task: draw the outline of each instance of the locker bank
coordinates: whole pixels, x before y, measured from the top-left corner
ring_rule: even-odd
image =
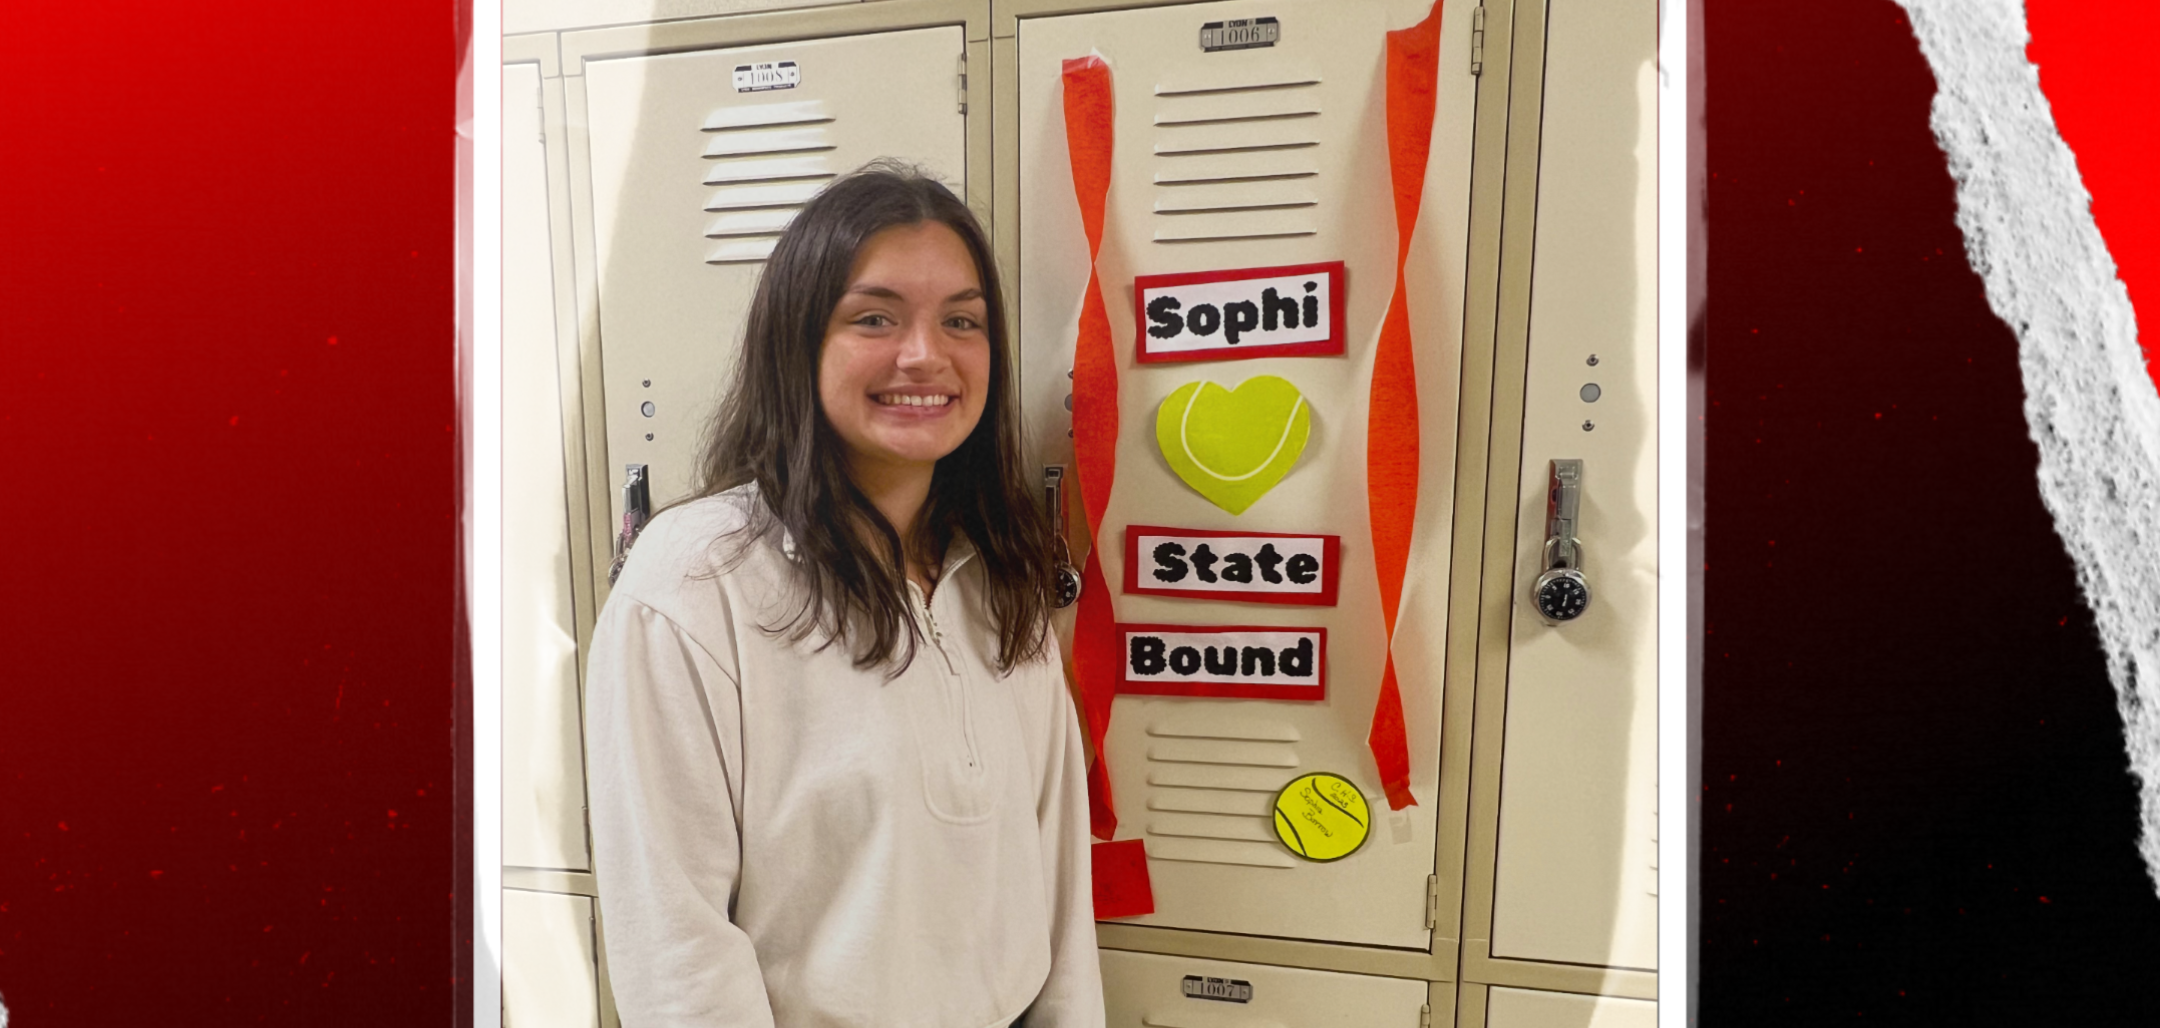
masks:
[[[1168,3],[1115,0],[567,0],[507,2],[504,47],[504,1018],[515,1025],[616,1025],[589,854],[580,732],[582,656],[627,524],[690,491],[693,455],[720,391],[762,261],[799,206],[832,178],[879,156],[912,161],[954,185],[992,232],[1006,280],[1029,443],[1086,586],[1058,621],[1083,715],[1099,732],[1098,937],[1111,1026],[1650,1026],[1656,994],[1654,3],[1589,0],[1286,0]]]

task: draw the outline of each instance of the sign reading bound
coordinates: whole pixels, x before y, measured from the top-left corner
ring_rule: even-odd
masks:
[[[1130,694],[1316,701],[1325,699],[1326,630],[1322,628],[1288,628],[1245,626],[1213,627],[1123,624],[1117,627],[1126,651],[1119,692]]]
[[[1134,525],[1125,529],[1125,593],[1332,607],[1337,602],[1340,536],[1214,531]]]
[[[1344,354],[1343,309],[1344,262],[1135,277],[1137,361],[1143,363],[1287,356]]]
[[[739,92],[748,92],[795,88],[800,84],[801,76],[798,64],[794,61],[777,61],[734,66],[732,77],[735,90]]]
[[[1204,52],[1212,52],[1274,46],[1280,37],[1279,19],[1272,17],[1260,17],[1204,23],[1200,32],[1200,45]]]

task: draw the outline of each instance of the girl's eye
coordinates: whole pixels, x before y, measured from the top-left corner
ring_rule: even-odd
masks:
[[[978,321],[969,315],[956,315],[947,319],[946,323],[948,327],[958,330],[969,331],[975,330],[981,327]]]
[[[875,328],[888,327],[896,323],[889,317],[881,313],[871,313],[856,318],[852,323],[860,326]]]

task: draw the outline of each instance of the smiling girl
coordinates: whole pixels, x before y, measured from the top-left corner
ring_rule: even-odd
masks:
[[[740,361],[704,454],[697,497],[663,512],[646,528],[597,621],[587,682],[591,822],[610,977],[625,1026],[1099,1027],[1103,1014],[1090,902],[1084,773],[1080,733],[1050,631],[1053,535],[1021,464],[1013,363],[998,280],[980,225],[948,189],[912,170],[878,163],[835,182],[804,207],[772,251],[746,322]]]

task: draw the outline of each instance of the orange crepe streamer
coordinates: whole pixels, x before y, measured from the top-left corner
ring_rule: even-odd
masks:
[[[1394,290],[1378,342],[1368,407],[1367,467],[1371,536],[1388,647],[1378,699],[1368,739],[1391,810],[1416,805],[1409,788],[1409,763],[1404,718],[1392,647],[1408,559],[1418,493],[1419,428],[1415,372],[1404,270],[1421,201],[1436,105],[1440,7],[1436,1],[1426,19],[1413,27],[1387,33],[1386,114],[1390,169],[1398,228],[1398,254]]]
[[[1089,249],[1090,274],[1079,324],[1073,372],[1073,432],[1076,472],[1091,543],[1085,562],[1074,636],[1074,668],[1082,696],[1087,730],[1098,757],[1088,773],[1092,833],[1100,839],[1113,839],[1117,823],[1103,748],[1122,658],[1111,600],[1098,555],[1102,521],[1114,481],[1119,423],[1118,372],[1107,311],[1094,265],[1101,246],[1114,131],[1110,67],[1100,56],[1091,56],[1063,61],[1064,115],[1072,177]]]

